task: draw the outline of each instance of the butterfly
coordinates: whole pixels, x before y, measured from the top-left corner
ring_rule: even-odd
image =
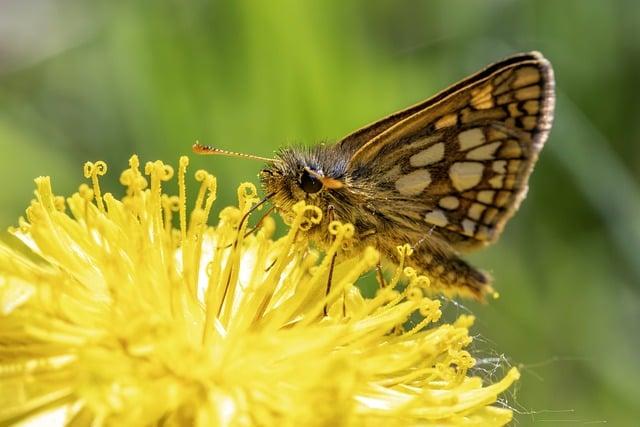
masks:
[[[334,219],[354,224],[357,240],[353,249],[360,250],[369,245],[379,250],[383,258],[394,263],[399,263],[398,245],[409,243],[414,252],[404,263],[431,278],[433,288],[445,293],[482,299],[493,290],[489,274],[472,266],[459,256],[463,253],[489,245],[498,239],[505,225],[516,211],[527,193],[529,177],[551,129],[555,99],[553,70],[550,63],[537,51],[515,55],[493,64],[457,83],[423,102],[400,111],[356,131],[334,144],[281,148],[273,159],[244,155],[266,161],[267,165],[260,173],[260,179],[269,199],[281,214],[289,213],[294,204],[301,200],[319,207],[324,213],[323,224],[308,231],[309,238],[321,245],[329,244],[328,222]],[[194,151],[207,154],[239,154],[197,144]]]

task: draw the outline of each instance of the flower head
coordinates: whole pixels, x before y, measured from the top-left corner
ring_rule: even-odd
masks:
[[[429,281],[400,266],[390,283],[372,299],[363,298],[354,283],[378,262],[378,253],[369,247],[362,255],[336,264],[329,294],[325,294],[333,255],[354,238],[352,225],[333,222],[329,230],[334,242],[323,257],[307,245],[303,231],[319,223],[321,212],[313,206],[296,204],[287,235],[273,241],[274,221],[266,216],[257,232],[248,233],[245,216],[258,200],[255,186],[243,183],[238,189],[239,207],[224,207],[214,228],[206,224],[216,196],[216,178],[201,170],[195,174],[201,186],[193,209],[187,214],[185,174],[189,160],[181,157],[178,175],[179,196],[164,195],[161,184],[174,176],[173,169],[159,161],[147,163],[142,174],[135,155],[120,178],[127,192],[121,199],[100,190],[99,177],[108,171],[103,162],[85,164],[85,176],[93,181],[65,200],[53,193],[49,177],[36,178],[36,197],[12,233],[33,251],[28,256],[0,244],[0,423],[33,419],[94,425],[219,425],[223,426],[278,425],[503,425],[511,419],[511,411],[490,405],[519,376],[515,368],[495,384],[483,385],[482,379],[467,375],[475,361],[465,349],[471,341],[468,330],[474,319],[464,315],[452,324],[435,324],[440,318],[439,301],[427,298],[423,292]],[[408,318],[418,311],[423,319],[411,327]],[[410,255],[409,247],[400,247],[401,258]],[[407,287],[397,286],[402,275],[407,276]]]

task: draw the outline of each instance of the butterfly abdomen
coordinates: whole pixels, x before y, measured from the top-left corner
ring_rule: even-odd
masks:
[[[494,291],[491,285],[492,279],[489,274],[474,267],[462,259],[453,254],[434,252],[425,247],[417,249],[406,261],[407,265],[414,268],[420,273],[426,275],[431,281],[431,288],[435,291],[451,296],[458,295],[470,297],[482,301],[488,294],[492,294]]]

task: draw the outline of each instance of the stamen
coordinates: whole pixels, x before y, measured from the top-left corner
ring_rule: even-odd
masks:
[[[127,195],[122,199],[122,201],[132,213],[139,218],[144,210],[140,196],[143,190],[147,188],[148,184],[147,179],[143,177],[139,169],[140,163],[137,155],[132,155],[129,160],[129,168],[123,171],[120,176],[120,183],[127,187],[126,192]]]
[[[179,196],[179,214],[181,237],[182,245],[184,245],[186,241],[187,228],[186,209],[186,188],[185,179],[186,169],[189,163],[188,157],[182,156],[179,162],[178,178]]]
[[[197,181],[202,182],[197,196],[195,207],[204,209],[205,218],[208,218],[211,208],[217,197],[217,178],[204,170],[198,170],[195,175]],[[207,198],[205,202],[205,194],[207,194]]]
[[[91,178],[94,193],[98,209],[104,214],[105,210],[100,188],[98,176],[102,176],[106,174],[107,170],[107,164],[103,161],[98,161],[94,163],[92,162],[86,162],[84,165],[84,174],[85,178]]]
[[[163,227],[161,213],[161,195],[162,193],[161,182],[170,180],[174,174],[174,169],[170,166],[165,164],[161,161],[157,161],[153,162],[147,162],[145,166],[145,174],[149,175],[151,180],[150,197],[151,212],[153,212],[152,220],[155,234],[159,236],[161,228]]]
[[[178,212],[180,205],[180,201],[179,197],[175,196],[169,196],[163,193],[162,198],[162,206],[164,214],[164,222],[165,230],[169,235],[171,231],[173,215],[173,212]]]

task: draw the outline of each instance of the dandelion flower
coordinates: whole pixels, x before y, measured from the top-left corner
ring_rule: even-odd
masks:
[[[136,155],[120,178],[127,194],[121,198],[102,192],[99,180],[108,170],[103,162],[85,164],[85,176],[92,181],[67,199],[54,195],[49,177],[36,178],[35,198],[12,233],[32,251],[26,255],[0,244],[0,424],[83,425],[313,426],[338,425],[503,425],[512,418],[511,410],[491,405],[520,375],[514,368],[492,385],[468,374],[475,361],[465,349],[471,341],[468,330],[474,319],[464,315],[451,324],[440,323],[440,301],[428,299],[423,291],[429,280],[399,266],[391,282],[372,299],[363,298],[354,282],[378,262],[378,252],[368,248],[361,256],[336,264],[330,293],[324,294],[333,254],[354,238],[352,225],[333,222],[327,232],[334,234],[334,243],[322,258],[303,238],[305,229],[318,225],[321,213],[313,206],[297,204],[286,236],[273,240],[274,221],[268,216],[257,231],[249,234],[243,217],[258,200],[254,185],[244,183],[238,188],[239,206],[223,208],[216,227],[206,225],[216,196],[216,178],[201,170],[195,174],[201,186],[193,209],[187,211],[185,180],[188,158],[181,158],[177,175],[179,196],[164,195],[161,185],[174,177],[173,169],[159,161],[147,163],[142,174]],[[418,311],[422,320],[411,327],[407,320]],[[411,255],[408,246],[399,248],[402,257]],[[398,287],[401,276],[406,276],[407,287]]]

